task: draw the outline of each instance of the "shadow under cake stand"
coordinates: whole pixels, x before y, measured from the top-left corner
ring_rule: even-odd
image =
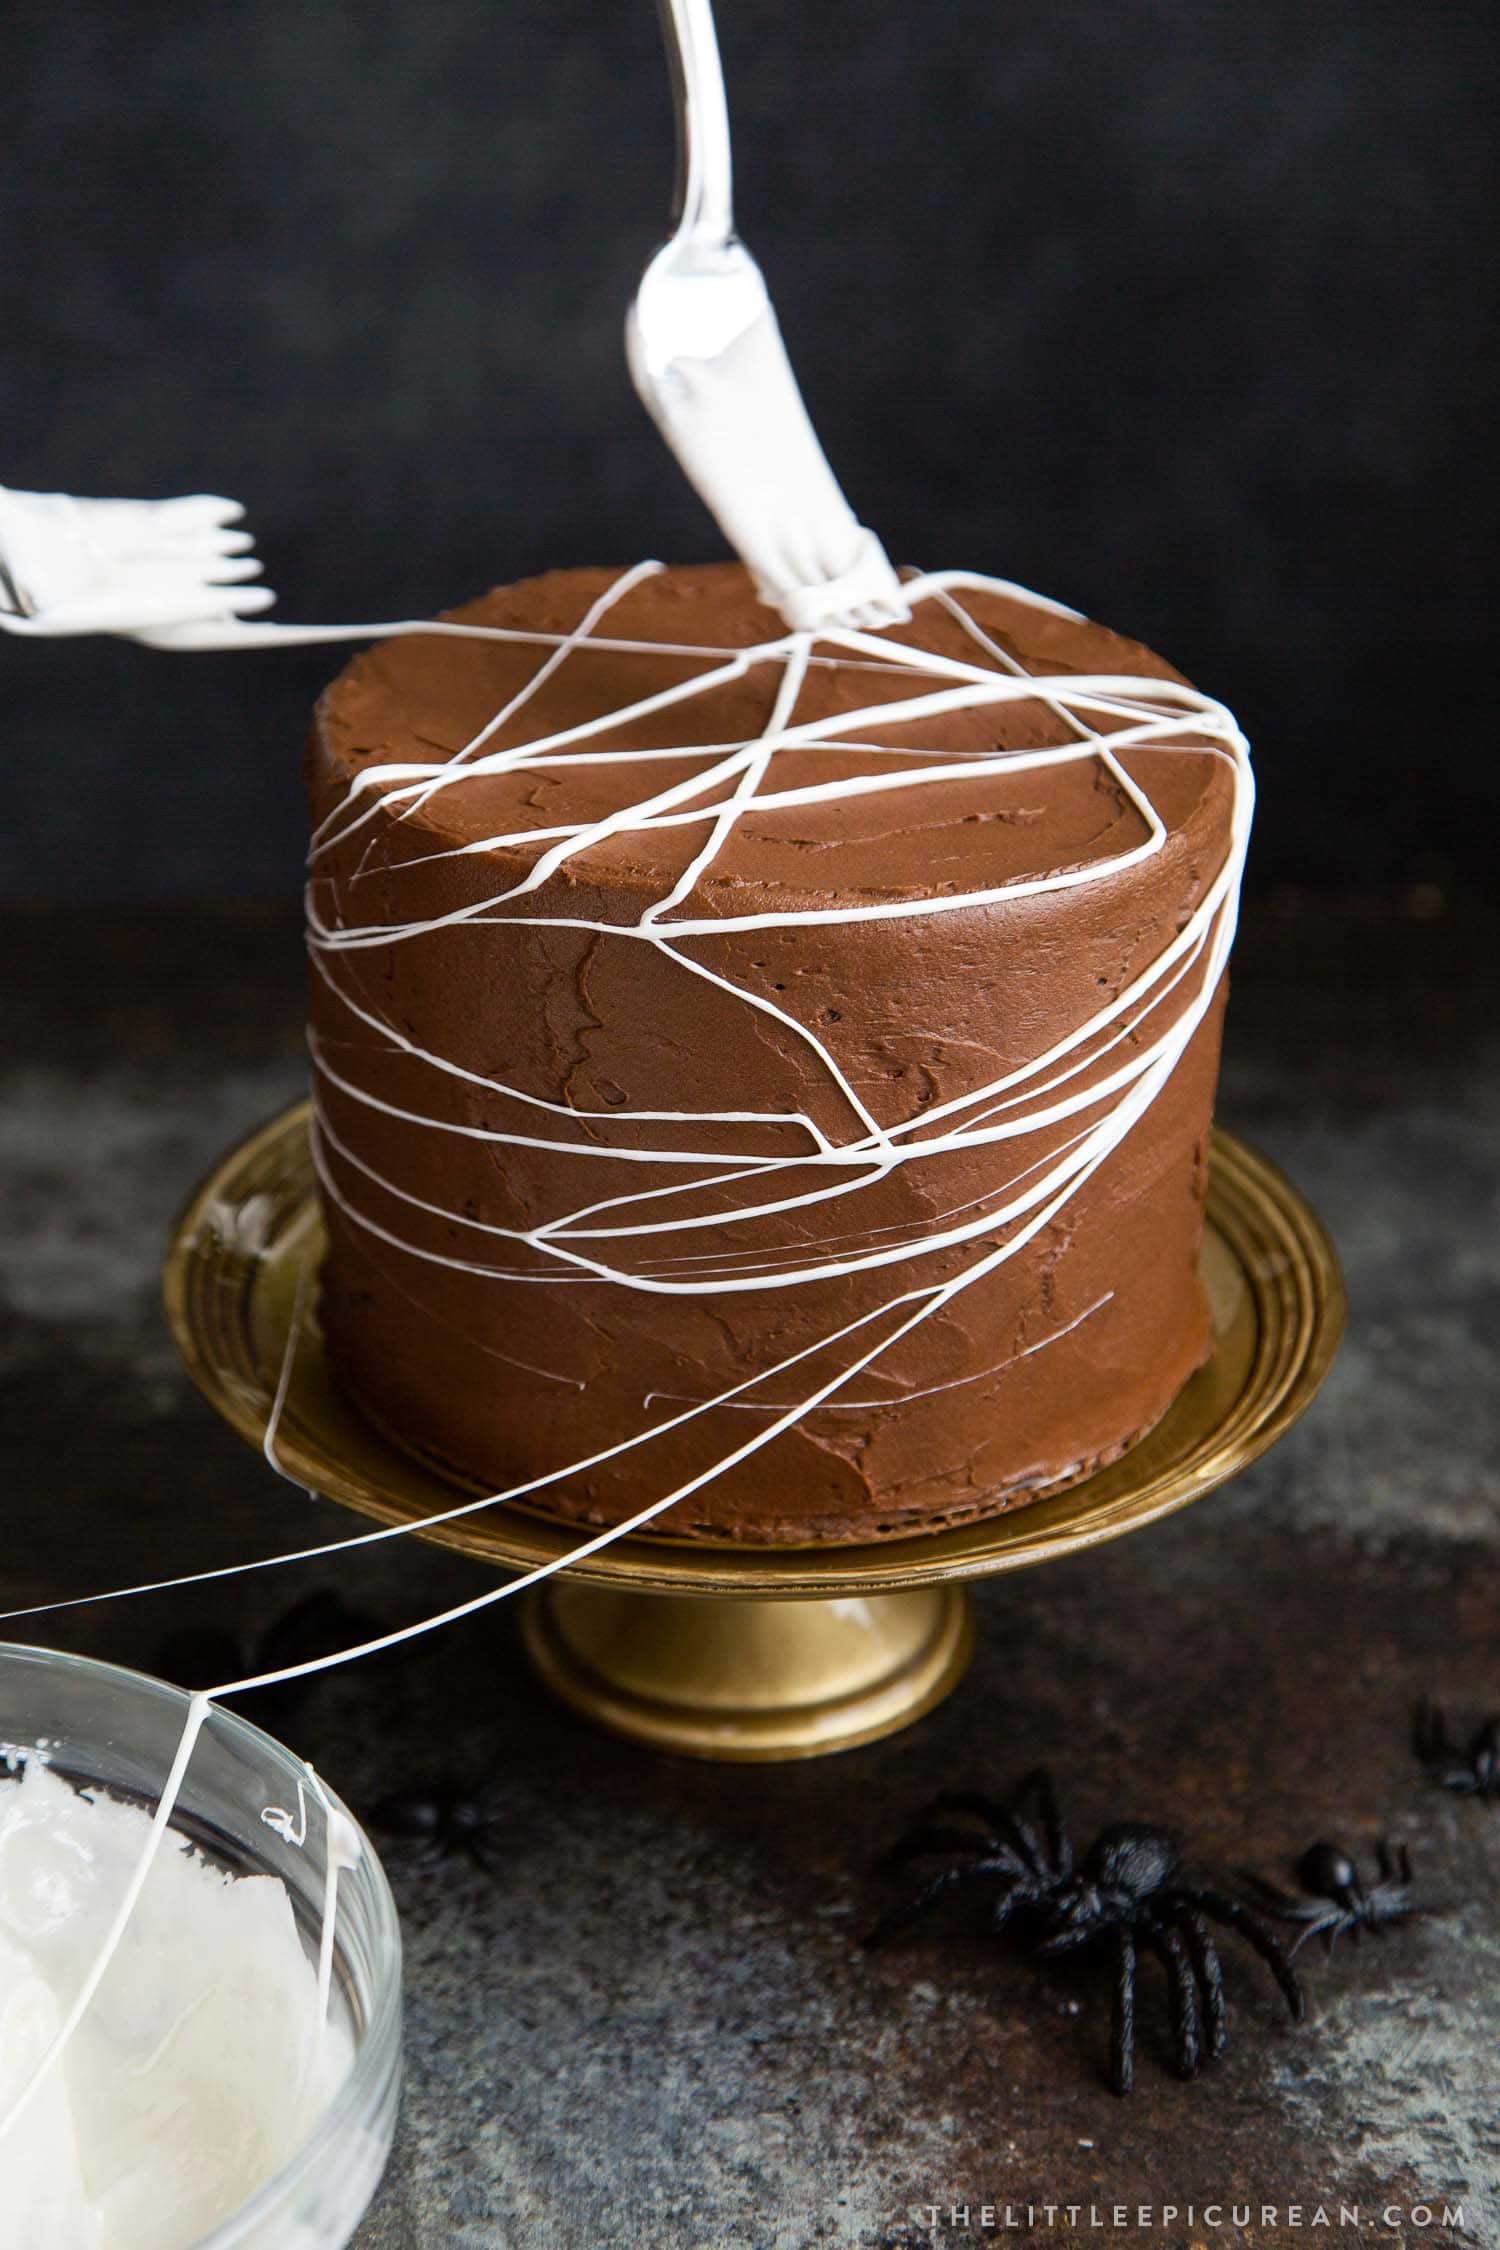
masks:
[[[1336,1258],[1322,1226],[1283,1173],[1232,1135],[1214,1130],[1202,1266],[1213,1317],[1213,1352],[1159,1425],[1117,1461],[1057,1494],[980,1522],[874,1544],[769,1549],[627,1535],[524,1596],[524,1640],[535,1668],[558,1696],[599,1724],[654,1747],[727,1761],[810,1757],[873,1740],[919,1719],[961,1679],[974,1643],[968,1579],[1028,1567],[1140,1528],[1206,1494],[1264,1452],[1309,1404],[1327,1372],[1343,1329],[1344,1295]],[[244,1438],[261,1447],[302,1308],[275,1439],[276,1460],[299,1484],[385,1523],[418,1525],[466,1496],[450,1479],[394,1445],[358,1414],[331,1379],[317,1318],[315,1280],[324,1242],[304,1103],[276,1118],[229,1153],[193,1196],[170,1241],[163,1278],[167,1316],[189,1375],[210,1403]],[[590,1532],[511,1502],[440,1525],[422,1534],[511,1572],[559,1561]]]

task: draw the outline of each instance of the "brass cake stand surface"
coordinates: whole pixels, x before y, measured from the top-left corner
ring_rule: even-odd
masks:
[[[1202,1268],[1213,1314],[1214,1351],[1159,1425],[1119,1460],[1062,1492],[984,1521],[866,1546],[742,1548],[631,1534],[525,1596],[525,1640],[534,1665],[556,1693],[600,1724],[658,1747],[721,1759],[788,1759],[854,1746],[906,1726],[942,1699],[964,1673],[974,1634],[964,1579],[1027,1567],[1123,1535],[1200,1498],[1263,1453],[1312,1401],[1342,1334],[1345,1300],[1336,1258],[1320,1222],[1281,1172],[1229,1133],[1214,1131]],[[297,1105],[231,1151],[194,1195],[171,1238],[163,1274],[167,1316],[189,1375],[225,1421],[259,1449],[265,1436],[299,1299],[303,1314],[276,1436],[277,1460],[299,1484],[388,1524],[418,1524],[464,1497],[454,1483],[378,1434],[337,1390],[324,1357],[314,1282],[325,1244],[309,1147],[307,1105]],[[589,1532],[510,1503],[422,1534],[508,1570],[525,1571],[567,1555]]]

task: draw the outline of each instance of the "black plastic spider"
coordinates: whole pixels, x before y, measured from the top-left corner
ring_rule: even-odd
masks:
[[[410,1790],[391,1793],[370,1808],[367,1815],[370,1826],[388,1836],[426,1845],[426,1857],[435,1860],[461,1853],[492,1880],[497,1874],[486,1839],[495,1822],[473,1794],[455,1785],[426,1783]]]
[[[1489,1717],[1478,1728],[1465,1751],[1450,1736],[1444,1711],[1433,1702],[1423,1702],[1415,1714],[1413,1739],[1416,1755],[1427,1766],[1433,1779],[1443,1788],[1483,1799],[1500,1801],[1500,1714]]]
[[[1295,1874],[1304,1896],[1296,1897],[1250,1873],[1245,1880],[1260,1909],[1278,1920],[1305,1925],[1289,1950],[1294,1955],[1309,1938],[1321,1935],[1326,1953],[1331,1953],[1337,1937],[1346,1933],[1356,1942],[1362,1931],[1375,1931],[1423,1912],[1411,1900],[1412,1870],[1405,1845],[1394,1849],[1382,1838],[1376,1844],[1378,1879],[1367,1889],[1351,1855],[1337,1842],[1317,1842],[1306,1850],[1296,1864]]]
[[[1004,1801],[969,1792],[943,1794],[889,1856],[893,1866],[935,1853],[963,1855],[885,1916],[866,1943],[883,1943],[945,1897],[977,1887],[990,1894],[989,1925],[997,1931],[1019,1919],[1039,1952],[1054,1955],[1108,1941],[1113,1948],[1114,1970],[1110,2078],[1115,2092],[1125,2094],[1133,2085],[1137,1946],[1142,1943],[1161,1961],[1171,1993],[1175,2058],[1180,2075],[1190,2077],[1225,2047],[1227,2035],[1221,1964],[1208,1925],[1211,1920],[1237,1933],[1269,1966],[1295,2020],[1303,2014],[1301,1986],[1281,1944],[1242,1903],[1215,1888],[1185,1883],[1179,1842],[1165,1830],[1136,1823],[1116,1823],[1102,1830],[1077,1866],[1061,1824],[1050,1775],[1037,1768]],[[961,1816],[968,1826],[940,1824],[939,1815]]]
[[[349,1604],[337,1589],[325,1586],[308,1593],[251,1640],[222,1627],[187,1627],[168,1635],[155,1650],[152,1668],[161,1676],[189,1689],[292,1667],[342,1647],[375,1637],[383,1629],[381,1621]],[[236,1706],[274,1733],[294,1717],[319,1675],[247,1692]]]

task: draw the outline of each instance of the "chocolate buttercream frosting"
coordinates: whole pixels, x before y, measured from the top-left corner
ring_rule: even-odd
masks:
[[[1250,801],[1243,741],[1229,716],[1142,646],[998,582],[949,575],[909,581],[911,620],[870,636],[789,637],[737,565],[559,571],[503,589],[356,658],[319,702],[308,761],[314,836],[309,898],[316,1145],[329,1236],[321,1309],[331,1365],[357,1404],[388,1434],[468,1483],[588,1525],[613,1525],[670,1499],[654,1528],[688,1538],[785,1544],[886,1539],[993,1513],[1084,1475],[1153,1426],[1210,1347],[1198,1258],[1227,953]]]

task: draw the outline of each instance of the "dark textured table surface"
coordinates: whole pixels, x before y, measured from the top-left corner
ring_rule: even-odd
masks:
[[[1222,1116],[1286,1167],[1328,1222],[1346,1263],[1352,1322],[1338,1365],[1309,1418],[1232,1487],[1139,1536],[980,1589],[981,1646],[961,1690],[905,1736],[824,1762],[739,1769],[657,1758],[590,1732],[550,1702],[524,1669],[507,1609],[316,1683],[282,1729],[357,1806],[437,1769],[479,1789],[495,1815],[496,1875],[394,1846],[387,1855],[407,1937],[407,2091],[394,2161],[358,2240],[360,2250],[851,2245],[1007,2240],[1291,2243],[1340,2235],[1341,2240],[1500,2243],[1500,1810],[1430,1788],[1408,1748],[1410,1707],[1430,1690],[1470,1721],[1500,1706],[1500,1462],[1495,1357],[1500,1309],[1500,929],[1427,888],[1398,901],[1273,899],[1249,918],[1237,959]],[[299,938],[288,914],[11,915],[7,920],[0,1264],[5,1455],[3,1607],[233,1560],[345,1528],[338,1511],[283,1486],[191,1394],[162,1325],[156,1283],[165,1230],[187,1190],[224,1148],[301,1088]],[[974,1936],[931,1937],[870,1957],[857,1944],[883,1897],[871,1865],[916,1804],[941,1785],[1004,1786],[1039,1759],[1056,1769],[1076,1836],[1125,1815],[1177,1825],[1201,1865],[1285,1870],[1316,1836],[1404,1838],[1438,1916],[1310,1962],[1310,2021],[1291,2030],[1247,1956],[1226,1947],[1233,2037],[1224,2060],[1193,2085],[1169,2074],[1162,1993],[1147,1967],[1137,2092],[1122,2102],[1104,2088],[1108,1980],[1084,1963],[1043,1968]],[[186,1623],[256,1634],[328,1568],[34,1619],[27,1635],[144,1665]],[[347,1594],[394,1624],[483,1586],[480,1568],[406,1542],[348,1568]]]

